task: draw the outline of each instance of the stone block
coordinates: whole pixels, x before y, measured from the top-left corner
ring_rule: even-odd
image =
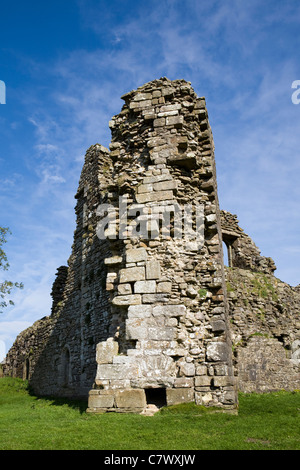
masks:
[[[140,318],[131,318],[126,320],[126,338],[132,340],[143,340],[148,339],[149,331],[146,323]]]
[[[134,360],[133,356],[117,355],[118,356],[114,356],[113,360],[113,364],[128,364],[133,362]],[[123,383],[123,381],[120,382]]]
[[[222,387],[231,386],[235,385],[235,377],[231,376],[217,376],[219,377],[214,377],[213,382],[215,387]]]
[[[203,365],[197,365],[196,368],[196,372],[195,370],[196,375],[206,375],[207,373],[207,366]]]
[[[210,387],[212,383],[212,377],[202,375],[204,376],[196,376],[195,379],[195,387]]]
[[[158,118],[163,117],[171,116],[175,116],[178,115],[178,111],[176,110],[172,111],[159,112],[157,115]]]
[[[165,118],[158,118],[154,120],[153,123],[153,127],[161,127],[165,125]]]
[[[171,86],[167,86],[167,87],[162,88],[161,92],[163,97],[169,97],[173,96],[173,95],[175,92],[175,88]]]
[[[227,362],[229,358],[231,353],[228,346],[225,342],[213,342],[208,345],[207,350],[207,360],[209,361],[213,361],[217,362],[220,361]]]
[[[175,333],[174,328],[170,327],[149,327],[148,330],[148,335],[150,340],[165,341],[170,341],[174,339],[175,335]]]
[[[138,93],[134,96],[133,100],[136,101],[140,101],[151,100],[152,98],[152,93],[146,92],[142,93]]]
[[[142,280],[145,280],[145,268],[142,266],[137,266],[139,267],[135,267],[125,268],[120,270],[120,283],[125,283]]]
[[[130,284],[128,283],[126,284],[119,284],[118,287],[118,293],[121,295],[125,295],[132,294],[132,289]]]
[[[189,154],[175,154],[175,153],[169,158],[169,162],[172,164],[182,166],[189,169],[193,169],[196,165],[197,160],[196,155],[192,152],[187,153]]]
[[[177,128],[181,128],[183,124],[183,116],[169,116],[167,117],[166,118],[166,125],[169,126],[173,126]]]
[[[128,307],[128,319],[135,318],[146,318],[151,316],[152,314],[152,306],[150,305],[133,305]]]
[[[138,294],[156,293],[156,281],[154,280],[150,280],[148,281],[139,281],[135,282],[134,287],[134,292]]]
[[[175,348],[170,348],[164,349],[164,354],[172,357],[173,356],[178,357],[182,356],[182,357],[187,355],[187,351],[185,348],[173,347]]]
[[[144,261],[147,259],[147,252],[145,248],[137,248],[133,249],[128,249],[126,252],[126,262],[129,263],[134,263]]]
[[[96,362],[99,364],[105,364],[112,363],[113,361],[113,356],[118,354],[118,343],[111,338],[108,339],[108,340],[98,343],[96,347]]]
[[[106,266],[107,265],[114,265],[122,263],[123,259],[122,256],[112,256],[114,257],[105,258],[104,262]]]
[[[143,184],[139,185],[137,189],[138,191],[138,193],[145,193],[153,191],[153,185],[150,183],[146,183],[148,184]]]
[[[182,375],[190,377],[195,375],[195,365],[192,363],[183,363],[180,367],[180,375]]]
[[[116,407],[119,408],[143,408],[147,405],[146,400],[145,391],[142,389],[126,389],[128,390],[124,390],[116,391],[115,398]]]
[[[172,283],[168,281],[165,281],[157,283],[157,293],[171,293],[172,289]]]
[[[89,394],[88,403],[88,407],[91,408],[112,408],[114,405],[114,393],[110,394]]]
[[[213,396],[211,392],[197,392],[196,390],[195,395],[195,401],[197,405],[206,406],[212,405],[213,403]]]
[[[174,387],[179,388],[193,388],[194,384],[194,379],[190,377],[181,377],[179,378],[175,378],[174,383]]]
[[[167,404],[168,406],[182,403],[193,402],[194,400],[194,393],[193,389],[187,388],[168,388],[166,390]]]
[[[131,294],[127,295],[121,295],[114,297],[113,301],[112,299],[112,304],[118,306],[134,305],[138,305],[141,304],[141,295],[137,294]]]
[[[143,204],[147,202],[153,202],[167,200],[172,200],[173,198],[173,191],[171,190],[164,190],[160,191],[156,191],[144,193],[139,193],[135,195],[136,199],[136,200],[139,204]]]
[[[168,172],[167,174],[157,175],[150,176],[146,177],[143,178],[143,182],[144,184],[149,183],[156,183],[158,182],[171,180],[173,179],[171,175]]]
[[[164,112],[177,111],[181,109],[181,104],[179,103],[175,103],[177,104],[173,104],[165,105],[160,107],[160,112]]]
[[[177,186],[177,181],[173,180],[167,180],[169,181],[157,182],[159,183],[154,183],[153,186],[154,191],[159,191],[172,190],[176,190],[178,185]]]
[[[168,302],[169,299],[167,294],[165,293],[156,293],[154,294],[143,294],[142,296],[142,300],[143,304],[154,304],[158,302]]]
[[[184,305],[180,304],[181,305],[158,305],[153,307],[153,315],[156,316],[162,316],[179,317],[185,315],[186,311],[186,307]]]
[[[225,331],[226,327],[225,321],[224,321],[220,319],[214,319],[211,321],[212,331],[215,332],[221,332]]]
[[[155,280],[160,278],[161,272],[160,264],[158,261],[154,260],[151,260],[146,262],[146,279],[149,280]]]
[[[225,405],[236,405],[236,393],[233,391],[227,391],[223,393],[222,399],[222,403]]]
[[[151,104],[151,100],[142,100],[138,101],[131,101],[129,107],[131,109],[135,111],[138,111],[142,109],[147,107],[151,107],[152,103]],[[163,125],[165,124],[160,124]]]
[[[97,369],[96,380],[103,380],[108,379],[112,380],[133,379],[139,377],[139,369],[137,365],[133,363],[134,364],[98,364]]]

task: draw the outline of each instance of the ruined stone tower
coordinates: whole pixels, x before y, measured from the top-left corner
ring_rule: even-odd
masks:
[[[52,291],[53,303],[51,313],[20,334],[7,356],[2,373],[27,378],[36,394],[88,398],[88,412],[144,412],[149,404],[173,404],[189,402],[228,409],[237,408],[237,379],[239,390],[290,388],[299,388],[300,343],[299,330],[299,289],[277,283],[273,274],[275,266],[271,259],[262,257],[251,239],[238,227],[236,217],[219,209],[214,154],[214,145],[204,98],[198,98],[188,81],[162,78],[146,84],[122,97],[125,103],[120,113],[109,122],[112,137],[109,151],[98,143],[87,150],[76,196],[76,211],[77,223],[68,267],[59,267]],[[227,244],[230,270],[224,270],[222,240]],[[266,358],[265,350],[275,351]],[[291,352],[290,358],[285,357],[288,348]]]
[[[224,407],[234,407],[236,403],[231,355],[231,343],[228,328],[228,316],[223,266],[222,242],[214,156],[214,146],[204,98],[198,98],[189,83],[182,80],[171,81],[161,78],[123,96],[125,103],[121,112],[109,122],[112,132],[111,153],[112,165],[110,194],[107,198],[109,214],[106,221],[111,221],[106,233],[110,240],[110,251],[114,255],[103,260],[108,269],[106,289],[110,292],[111,312],[112,316],[108,340],[97,345],[97,370],[94,389],[89,393],[89,410],[132,408],[144,409],[148,396],[153,400],[157,397],[169,404],[185,401]],[[123,201],[127,207],[121,208]]]

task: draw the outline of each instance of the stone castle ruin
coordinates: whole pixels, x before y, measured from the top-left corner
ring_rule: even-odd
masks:
[[[204,98],[198,98],[188,81],[162,78],[146,84],[123,96],[124,105],[120,113],[109,122],[112,137],[109,151],[98,143],[87,150],[76,196],[76,212],[77,222],[71,254],[67,266],[59,267],[51,294],[53,299],[51,315],[43,318],[19,335],[2,365],[3,374],[26,378],[37,395],[88,398],[88,412],[111,411],[145,413],[150,404],[158,406],[189,402],[234,411],[238,406],[237,390],[249,392],[300,388],[300,338],[299,325],[300,288],[287,285],[274,276],[275,266],[273,260],[262,256],[254,243],[239,226],[236,216],[219,209],[213,139]],[[223,248],[228,252],[228,266],[224,266]]]

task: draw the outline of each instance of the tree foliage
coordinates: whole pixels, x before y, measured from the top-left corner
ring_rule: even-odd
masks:
[[[14,288],[23,288],[23,284],[18,282],[14,282],[6,280],[0,282],[0,312],[2,312],[2,309],[10,305],[14,305],[14,302],[10,299],[7,298],[11,293]],[[7,271],[9,269],[9,265],[7,257],[2,247],[7,242],[6,235],[11,233],[9,229],[10,228],[0,227],[0,267],[3,271]]]

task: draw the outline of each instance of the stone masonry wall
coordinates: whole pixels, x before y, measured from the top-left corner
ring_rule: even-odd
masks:
[[[238,267],[244,269],[272,274],[276,269],[274,261],[269,257],[262,256],[258,248],[249,236],[239,227],[238,223],[237,216],[223,210],[221,213],[222,237],[227,247],[229,267]]]
[[[238,390],[246,392],[263,392],[283,389],[290,390],[300,389],[300,299],[299,290],[279,280],[273,275],[236,268],[226,268],[227,289],[230,311],[230,317],[233,345],[235,371],[238,381]]]
[[[99,240],[95,229],[97,222],[96,207],[102,202],[107,190],[111,163],[108,150],[97,144],[87,151],[76,197],[76,210],[77,222],[71,256],[68,261],[68,267],[59,267],[52,291],[53,302],[51,316],[44,320],[36,323],[36,328],[25,330],[7,356],[5,368],[15,375],[10,365],[13,361],[18,364],[18,376],[30,358],[27,375],[34,392],[40,395],[52,395],[76,397],[86,397],[93,383],[96,371],[95,351],[97,342],[107,339],[111,322],[109,299],[106,290],[106,274],[104,258],[110,254],[109,246],[106,240]],[[22,348],[23,343],[28,346]]]
[[[89,399],[89,411],[120,410],[127,409],[133,395],[136,408],[143,409],[148,389],[165,389],[167,403],[186,401],[231,408],[236,406],[236,394],[231,359],[231,344],[227,321],[228,317],[223,266],[222,244],[214,158],[214,147],[204,99],[197,97],[189,83],[182,80],[172,81],[161,78],[123,96],[125,103],[120,114],[109,121],[112,130],[111,157],[114,162],[115,197],[108,200],[111,204],[111,224],[106,234],[112,237],[111,246],[115,243],[113,239],[115,231],[123,238],[123,248],[118,238],[118,255],[104,260],[108,268],[107,287],[111,294],[113,335],[108,341],[97,345],[97,375]],[[201,212],[198,236],[203,231],[203,238],[181,236],[178,220],[187,208],[191,208],[194,215],[190,229],[196,229],[196,208]],[[128,205],[128,220],[124,221],[119,207],[121,196]],[[114,208],[118,213],[115,220]]]
[[[272,259],[262,256],[250,237],[239,227],[236,215],[219,210],[213,140],[204,98],[198,98],[188,81],[162,78],[146,84],[123,96],[124,107],[109,123],[112,135],[110,151],[97,143],[87,150],[76,196],[76,227],[71,255],[66,266],[59,267],[51,293],[53,300],[51,315],[40,320],[18,336],[3,365],[3,374],[28,378],[35,394],[88,398],[88,411],[144,412],[149,404],[174,404],[188,401],[234,410],[237,405],[237,387],[244,392],[299,388],[300,337],[299,332],[299,288],[292,288],[274,277],[275,264]],[[224,270],[222,240],[227,244],[229,267]]]

